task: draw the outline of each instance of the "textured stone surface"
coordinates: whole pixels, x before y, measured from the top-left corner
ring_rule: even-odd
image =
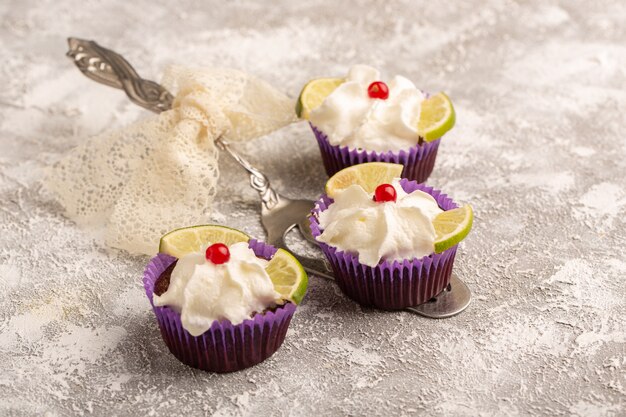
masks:
[[[363,415],[626,415],[625,233],[626,113],[626,6],[624,2],[469,1],[462,4],[421,1],[389,2],[378,8],[366,2],[297,2],[235,3],[186,1],[160,5],[148,1],[72,2],[5,1],[0,4],[0,75],[0,287],[0,415],[102,415]],[[232,375],[212,375],[184,367],[165,350],[140,282],[146,259],[103,248],[96,233],[79,229],[60,215],[60,208],[40,193],[41,169],[90,135],[148,116],[119,93],[85,79],[64,56],[67,35],[91,38],[127,56],[143,75],[157,79],[168,62],[231,66],[257,74],[295,96],[303,83],[314,76],[342,75],[352,63],[371,63],[389,74],[404,74],[428,91],[447,91],[458,108],[458,125],[442,142],[438,162],[430,183],[475,206],[475,229],[457,254],[456,270],[474,291],[474,304],[459,317],[434,322],[411,314],[365,310],[346,299],[333,284],[312,277],[309,296],[296,314],[285,343],[273,358],[254,368]],[[313,135],[300,123],[240,148],[288,195],[316,197],[325,180]],[[262,237],[256,194],[247,187],[245,175],[225,157],[214,219]]]

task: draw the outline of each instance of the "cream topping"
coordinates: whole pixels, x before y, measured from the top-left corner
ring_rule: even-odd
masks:
[[[419,258],[433,253],[436,234],[431,220],[443,211],[432,196],[419,190],[407,194],[396,179],[392,183],[397,193],[397,202],[373,202],[373,195],[368,193],[359,185],[352,185],[339,193],[327,210],[319,213],[319,223],[323,233],[316,240],[329,244],[339,250],[357,254],[360,263],[373,267],[383,259],[388,261]]]
[[[421,103],[426,97],[409,79],[397,75],[387,84],[389,88],[389,97],[385,100],[369,98],[367,89],[372,82],[381,81],[379,71],[366,65],[355,65],[350,70],[345,82],[338,87],[323,101],[322,105],[312,111],[310,115],[310,122],[327,135],[331,144],[382,152],[406,150],[418,143],[417,123],[420,113]]]
[[[256,257],[252,251],[245,242],[230,245],[230,258],[228,262],[218,265],[212,263],[205,258],[205,247],[202,251],[186,255],[180,258],[172,272],[168,290],[160,296],[154,295],[154,306],[168,306],[181,314],[182,325],[192,336],[197,336],[208,330],[215,320],[229,320],[234,326],[251,317],[254,312],[261,312],[281,298],[275,290],[272,282],[265,269],[269,261]]]

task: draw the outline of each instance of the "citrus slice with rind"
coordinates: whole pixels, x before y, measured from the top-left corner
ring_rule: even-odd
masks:
[[[302,119],[308,120],[311,112],[312,111],[321,105],[325,98],[329,95],[340,85],[346,80],[338,78],[320,78],[309,81],[303,88],[297,101],[295,110],[298,117]]]
[[[451,101],[445,93],[441,92],[422,101],[419,119],[417,123],[417,129],[418,133],[425,141],[429,142],[437,139],[441,137],[455,125],[455,111]]]
[[[304,269],[298,260],[290,253],[282,248],[277,251],[265,269],[273,283],[276,291],[281,295],[282,299],[299,304],[305,295],[308,284],[308,277]]]
[[[434,244],[436,253],[440,253],[456,245],[466,237],[472,228],[473,220],[473,211],[471,205],[465,205],[455,209],[442,212],[433,219],[432,223],[436,233],[436,238]]]
[[[400,164],[389,163],[385,162],[371,162],[351,166],[343,169],[332,176],[327,182],[325,188],[325,193],[333,199],[336,194],[354,184],[358,184],[368,193],[373,193],[378,185],[391,183],[392,180],[400,177],[404,166]]]
[[[174,230],[168,233],[161,238],[158,252],[163,253],[179,258],[190,253],[199,252],[203,246],[214,243],[222,243],[228,246],[240,242],[249,242],[250,236],[238,230],[223,226],[215,225],[199,225],[197,226],[187,227]]]

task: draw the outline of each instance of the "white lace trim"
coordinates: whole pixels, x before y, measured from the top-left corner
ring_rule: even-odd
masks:
[[[172,109],[118,131],[110,132],[91,138],[72,150],[48,170],[43,186],[52,192],[65,209],[67,216],[81,225],[106,226],[106,244],[134,253],[155,254],[160,236],[172,229],[205,222],[215,195],[219,175],[218,154],[215,139],[221,135],[233,142],[249,140],[269,133],[294,121],[293,101],[263,81],[236,70],[171,67],[166,72],[163,83],[170,91],[177,92]]]

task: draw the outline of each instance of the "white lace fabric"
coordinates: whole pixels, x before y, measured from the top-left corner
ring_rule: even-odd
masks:
[[[294,121],[294,102],[265,82],[242,72],[228,69],[196,69],[184,67],[169,67],[164,76],[163,85],[176,94],[172,109],[119,130],[102,134],[89,139],[63,156],[59,162],[48,168],[43,184],[45,189],[51,191],[64,208],[66,216],[83,226],[106,227],[106,244],[132,253],[153,254],[158,250],[159,238],[169,230],[206,222],[215,195],[219,173],[218,161],[219,151],[214,141],[220,136],[232,142],[248,140],[265,135]]]

